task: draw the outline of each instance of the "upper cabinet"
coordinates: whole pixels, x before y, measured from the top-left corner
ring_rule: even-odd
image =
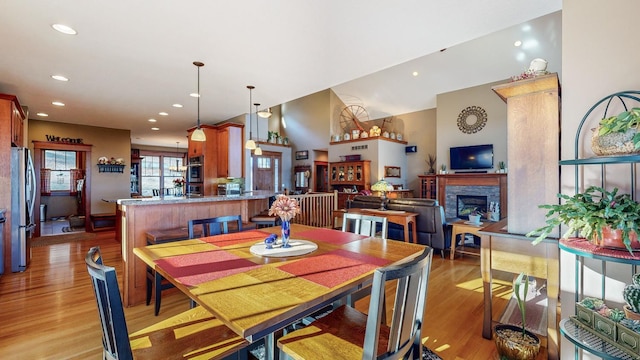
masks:
[[[2,128],[10,134],[10,142],[14,145],[20,147],[24,146],[24,123],[26,119],[25,113],[20,105],[16,96],[5,94],[0,94],[0,98],[2,110],[1,109],[0,121]]]
[[[218,178],[234,177],[239,178],[243,177],[244,160],[243,157],[243,133],[244,125],[233,123],[224,123],[217,125],[201,125],[201,129],[205,132],[206,141],[202,142],[190,140],[190,135],[194,129],[188,130],[189,135],[188,158],[201,157],[202,163],[199,186],[203,186],[198,192],[204,195],[216,195]]]
[[[242,162],[243,150],[242,138],[243,132],[243,125],[228,123],[218,127],[218,150],[217,157],[218,163],[217,167],[218,177],[232,177],[239,178],[243,177],[242,171],[243,167],[243,160]]]

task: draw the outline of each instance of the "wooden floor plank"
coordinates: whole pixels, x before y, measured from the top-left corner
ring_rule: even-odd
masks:
[[[119,281],[122,285],[122,265],[120,244],[116,242],[113,230],[100,233],[93,239],[33,248],[31,264],[24,273],[7,274],[0,276],[0,359],[101,359],[101,337],[97,309],[83,258],[91,246],[100,245],[105,263],[116,268]],[[454,359],[497,359],[494,342],[481,338],[483,299],[478,258],[466,256],[453,261],[434,256],[430,279],[423,332],[423,342],[445,360]],[[129,331],[132,332],[188,309],[189,303],[187,297],[175,289],[164,291],[160,316],[153,316],[153,306],[141,305],[125,309]],[[497,310],[496,320],[508,300],[496,299],[494,306]],[[357,305],[362,311],[367,307],[363,301]],[[510,291],[505,287],[502,292],[508,297]],[[544,351],[537,359],[546,358]]]

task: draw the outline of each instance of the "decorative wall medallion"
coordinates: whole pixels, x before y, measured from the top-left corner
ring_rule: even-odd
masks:
[[[480,132],[486,124],[487,120],[487,116],[486,111],[482,108],[478,106],[471,106],[464,109],[459,115],[457,121],[458,128],[464,133],[470,134]],[[473,120],[475,116],[475,122]]]

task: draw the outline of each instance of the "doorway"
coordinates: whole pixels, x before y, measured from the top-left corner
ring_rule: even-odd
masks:
[[[282,154],[278,152],[273,152],[263,151],[263,155],[256,155],[252,153],[253,188],[253,190],[265,190],[277,192],[282,191],[279,185],[282,181]]]
[[[56,234],[64,228],[82,231],[90,231],[90,207],[91,149],[93,145],[34,141],[33,158],[36,177],[36,195],[34,207],[34,215],[35,227],[33,237],[43,236],[43,227],[45,223],[41,220],[51,220],[55,217],[56,223],[50,223],[52,227],[47,229],[47,234]],[[41,171],[47,169],[45,155],[46,151],[75,153],[75,169],[69,172],[69,191],[57,193],[51,190],[51,178],[47,179],[47,171]],[[45,195],[51,200],[61,199],[73,202],[76,214],[61,220],[59,216],[53,216],[51,210],[45,211],[41,207]],[[42,219],[43,214],[47,219]]]
[[[315,182],[314,191],[319,192],[329,192],[328,175],[328,163],[323,161],[314,161],[315,171]]]

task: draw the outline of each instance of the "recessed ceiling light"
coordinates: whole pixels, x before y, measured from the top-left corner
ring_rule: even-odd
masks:
[[[181,108],[184,106],[181,104],[176,104],[178,103],[171,105],[176,108]]]
[[[158,127],[153,127],[150,129],[156,131],[160,130]]]
[[[420,74],[416,71],[415,71],[411,74],[415,77],[419,75]]]
[[[48,117],[48,114],[47,113],[39,112],[35,115],[42,117]]]
[[[158,120],[151,118],[147,120],[149,121],[150,122],[154,123]]]
[[[190,95],[191,97],[195,97],[195,98],[199,97],[199,94],[197,93],[191,93]]]
[[[76,35],[77,33],[77,31],[70,27],[66,25],[60,24],[54,24],[53,23],[52,28],[64,34],[71,35]]]
[[[514,46],[518,47],[522,45],[522,41],[518,40],[514,42]]]
[[[61,107],[66,105],[62,102],[58,101],[53,101],[52,104],[56,106],[60,106]]]
[[[159,112],[159,115],[163,116],[167,116],[170,115],[166,112]]]
[[[70,80],[66,77],[61,75],[51,75],[51,78],[56,79],[54,80],[62,81],[66,82]]]

